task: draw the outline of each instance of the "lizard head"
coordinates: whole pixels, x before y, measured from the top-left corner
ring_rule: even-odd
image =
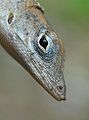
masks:
[[[8,23],[5,21],[7,20],[2,18],[0,21],[4,21],[2,23],[3,28],[7,31],[1,33],[6,37],[0,41],[2,45],[8,52],[10,54],[33,76],[42,87],[46,89],[48,93],[49,93],[56,99],[60,101],[61,100],[65,100],[66,94],[66,89],[63,72],[64,56],[64,50],[63,45],[61,40],[59,40],[56,34],[52,29],[48,23],[44,15],[43,11],[38,4],[28,4],[28,6],[26,2],[27,8],[24,8],[18,5],[16,9],[16,7],[11,11],[15,11],[14,13],[9,15]],[[23,3],[20,5],[24,5],[24,1]],[[7,12],[8,11],[4,12],[7,13]],[[4,34],[5,32],[6,34],[6,35]]]
[[[35,70],[35,75],[37,76],[38,80],[39,83],[55,98],[60,101],[61,100],[65,100],[66,89],[65,84],[63,72],[63,66],[64,58],[63,53],[64,49],[63,51],[63,46],[61,42],[57,37],[55,33],[56,32],[54,32],[50,30],[47,29],[49,28],[43,28],[41,29],[40,27],[40,30],[39,35],[38,33],[35,39],[32,43],[31,46],[34,48],[32,48],[34,52],[32,53],[34,53],[33,57],[34,61],[34,68],[33,73]]]
[[[64,56],[64,49],[62,41],[58,39],[57,35],[56,34],[49,25],[47,21],[44,16],[43,12],[40,10],[36,8],[31,8],[30,10],[32,18],[32,23],[34,23],[34,27],[32,27],[33,31],[35,31],[34,33],[34,37],[32,36],[31,40],[30,38],[29,47],[31,48],[29,48],[33,54],[32,55],[32,66],[31,71],[33,75],[40,84],[56,99],[60,101],[61,100],[65,100],[66,98],[66,88],[64,78],[63,72]]]

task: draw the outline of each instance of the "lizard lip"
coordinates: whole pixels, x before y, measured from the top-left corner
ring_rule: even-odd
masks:
[[[60,96],[61,100],[66,100],[66,99],[65,95],[62,95]]]
[[[64,95],[59,96],[61,97],[56,98],[56,100],[60,101],[64,100],[65,101],[66,100],[66,96]]]

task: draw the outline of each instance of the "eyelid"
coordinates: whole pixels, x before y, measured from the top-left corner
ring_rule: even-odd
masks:
[[[46,52],[44,48],[39,44],[39,42],[43,35],[45,35],[43,32],[38,38],[38,45],[41,50],[43,50],[43,52]]]
[[[53,44],[53,42],[51,38],[46,35],[46,38],[49,38],[47,39],[48,41],[47,52],[49,48],[52,48]]]

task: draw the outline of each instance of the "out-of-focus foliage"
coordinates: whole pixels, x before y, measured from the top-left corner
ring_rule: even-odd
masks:
[[[58,15],[60,15],[59,18],[57,18],[57,19],[61,20],[60,19],[64,21],[65,22],[75,22],[73,23],[80,22],[84,22],[84,20],[88,22],[89,18],[89,0],[48,0],[50,1],[39,0],[44,6],[45,4],[45,7],[46,11],[50,13],[52,16],[52,14],[57,17],[58,17]]]

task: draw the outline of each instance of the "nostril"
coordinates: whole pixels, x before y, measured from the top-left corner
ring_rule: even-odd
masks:
[[[11,24],[12,23],[14,16],[12,12],[10,14],[9,12],[8,23]]]
[[[63,88],[63,86],[60,85],[59,88],[61,91]]]

